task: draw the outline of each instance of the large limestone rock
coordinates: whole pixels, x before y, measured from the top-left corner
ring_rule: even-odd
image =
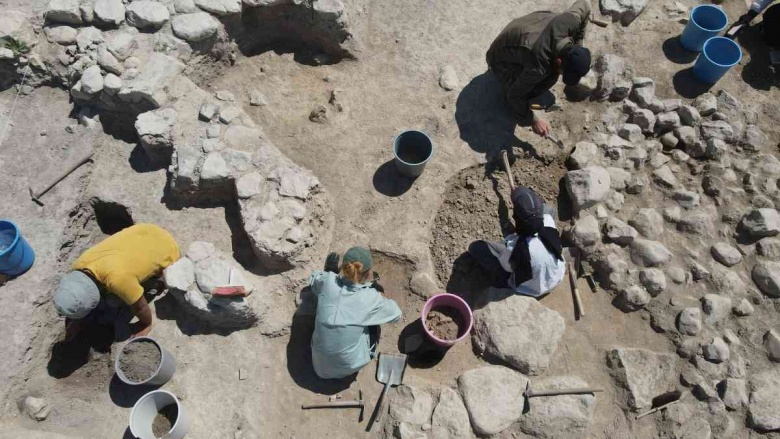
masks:
[[[430,392],[420,387],[409,385],[401,385],[397,389],[390,402],[389,415],[394,421],[420,427],[430,423],[434,405],[434,399]]]
[[[160,53],[153,53],[142,69],[141,75],[131,80],[124,81],[123,88],[119,91],[118,96],[122,101],[139,105],[147,110],[155,109],[165,104],[168,100],[166,89],[172,81],[176,79],[185,66],[174,58]]]
[[[473,340],[478,350],[508,363],[525,374],[536,375],[541,373],[548,365],[565,331],[565,320],[556,312],[539,303],[536,299],[507,292],[506,290],[490,289],[486,294],[490,303],[474,312],[474,327]],[[504,300],[499,297],[508,295]]]
[[[34,31],[31,23],[26,14],[19,11],[9,10],[6,6],[0,15],[0,39],[10,37],[17,41],[24,43],[29,47],[32,47],[36,44],[37,36]]]
[[[126,12],[124,4],[121,0],[97,0],[94,5],[94,16],[98,24],[109,27],[117,27],[124,21]]]
[[[219,16],[225,16],[239,14],[241,11],[242,4],[241,0],[195,0],[195,4],[202,9]]]
[[[468,371],[459,376],[457,381],[474,430],[478,435],[494,435],[506,429],[521,417],[524,409],[524,392],[528,380],[521,374],[508,368],[499,366],[490,366]]]
[[[627,406],[635,411],[651,406],[653,398],[674,390],[677,379],[677,375],[675,371],[675,359],[673,355],[658,353],[644,349],[624,348],[616,348],[607,353],[607,364],[617,384],[625,390]]]
[[[780,298],[780,262],[761,261],[752,269],[752,279],[763,293],[772,298]]]
[[[171,23],[174,35],[191,43],[195,43],[205,40],[214,36],[219,28],[220,24],[216,19],[209,14],[204,12],[197,12],[195,13],[178,15],[174,17]]]
[[[592,206],[603,200],[609,192],[611,185],[611,180],[608,171],[602,167],[595,166],[591,166],[580,170],[569,171],[566,175],[566,187],[569,195],[576,210],[584,209]]]
[[[740,223],[740,228],[752,237],[759,238],[774,236],[780,234],[780,215],[777,210],[769,208],[761,208],[752,210],[743,217]]]
[[[530,410],[519,421],[519,427],[523,432],[536,438],[553,439],[574,439],[588,437],[588,430],[592,421],[595,404],[595,396],[591,393],[581,395],[568,395],[545,398],[544,397],[534,398],[529,402]],[[532,387],[547,390],[588,387],[588,383],[579,377],[571,376],[561,376],[548,378],[532,383]]]
[[[465,406],[458,392],[448,387],[441,389],[439,401],[433,412],[431,427],[431,435],[432,439],[468,439],[472,437],[471,427],[469,421],[469,416]]]
[[[79,0],[50,0],[46,14],[46,21],[67,24],[81,25],[83,23],[79,4]]]
[[[671,260],[672,256],[671,252],[662,244],[660,242],[643,239],[635,239],[630,246],[632,261],[638,265],[645,267],[656,267],[661,266]]]
[[[242,285],[250,294],[255,288],[248,280],[248,274],[228,256],[220,253],[207,243],[195,242],[188,249],[187,254],[200,254],[197,263],[186,256],[164,270],[163,277],[166,284],[185,312],[212,327],[223,329],[243,329],[257,325],[268,307],[262,294],[255,293],[247,297],[236,297],[232,298],[216,297],[211,294],[215,287],[230,285]],[[233,269],[233,282],[230,284],[230,273]]]
[[[628,223],[646,238],[655,239],[659,237],[664,232],[664,221],[662,216],[658,211],[653,208],[639,208],[634,214]]]
[[[780,370],[775,368],[753,375],[750,380],[752,390],[748,407],[749,411],[749,425],[754,429],[758,431],[767,431],[780,430],[780,397]]]
[[[139,29],[158,29],[170,19],[170,14],[167,7],[161,3],[155,1],[141,0],[135,0],[127,7],[127,18],[129,23]]]
[[[154,164],[167,166],[170,162],[170,159],[173,152],[173,147],[171,131],[176,121],[177,112],[171,108],[167,108],[144,113],[138,116],[135,126],[141,144],[147,156]]]

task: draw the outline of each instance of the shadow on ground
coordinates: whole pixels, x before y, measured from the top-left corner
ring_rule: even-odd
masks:
[[[697,58],[698,54],[697,52],[691,52],[683,47],[680,41],[680,36],[678,35],[665,40],[662,46],[662,49],[667,59],[676,64],[690,64]]]
[[[389,197],[395,197],[405,194],[412,186],[416,179],[401,175],[395,165],[393,158],[380,166],[373,175],[373,187],[380,193]]]
[[[110,352],[111,346],[114,341],[114,327],[105,325],[85,324],[75,339],[68,341],[59,341],[52,346],[51,356],[47,366],[47,370],[50,376],[58,379],[67,378],[87,364],[98,354],[106,354]]]
[[[460,133],[460,138],[464,141],[475,151],[481,153],[486,153],[503,149],[508,149],[519,144],[520,140],[513,134],[517,123],[503,99],[501,89],[501,85],[497,77],[490,72],[486,72],[472,79],[462,90],[457,99],[455,117]]]
[[[777,88],[780,87],[780,77],[771,66],[770,57],[771,48],[764,42],[761,34],[760,25],[755,25],[741,31],[738,38],[738,42],[743,49],[743,59],[748,58],[747,64],[743,66],[742,75],[742,79],[750,86],[755,89],[769,91],[773,87]]]
[[[297,385],[303,388],[319,394],[334,395],[349,388],[351,383],[356,379],[357,373],[344,379],[334,380],[327,380],[319,378],[315,373],[312,362],[311,339],[314,329],[314,316],[294,315],[292,322],[290,337],[286,351],[288,372]]]

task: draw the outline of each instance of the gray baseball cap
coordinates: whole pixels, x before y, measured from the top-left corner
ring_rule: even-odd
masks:
[[[71,271],[62,278],[55,294],[54,299],[54,304],[55,308],[59,314],[68,318],[77,320],[86,317],[92,310],[96,308],[100,300],[100,292],[98,287],[92,279],[84,273],[80,271]]]

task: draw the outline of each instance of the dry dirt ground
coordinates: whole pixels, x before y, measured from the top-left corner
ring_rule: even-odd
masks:
[[[423,301],[409,290],[409,278],[418,270],[430,273],[448,290],[455,260],[473,239],[499,237],[499,194],[506,194],[504,174],[484,172],[489,152],[512,146],[521,158],[513,165],[517,178],[538,188],[549,201],[558,200],[563,158],[555,146],[516,126],[502,105],[496,82],[485,72],[484,51],[509,19],[543,7],[561,11],[570,1],[556,0],[540,4],[523,0],[422,2],[411,0],[366,0],[346,3],[356,14],[355,37],[363,44],[358,59],[320,67],[297,63],[291,54],[266,53],[238,59],[233,67],[194,72],[200,86],[210,91],[231,90],[276,146],[296,163],[312,170],[333,198],[336,223],[331,249],[339,252],[357,243],[372,246],[387,294],[403,305],[403,321],[383,328],[381,349],[395,351],[402,331],[417,320]],[[66,91],[40,87],[14,105],[15,88],[0,92],[0,129],[11,115],[11,125],[0,146],[0,216],[15,220],[38,253],[33,270],[0,288],[0,399],[0,437],[125,438],[130,407],[146,389],[130,392],[112,374],[111,339],[95,337],[70,350],[57,343],[63,329],[49,302],[57,278],[80,251],[104,237],[94,207],[80,198],[85,191],[105,183],[134,201],[133,220],[155,222],[172,231],[184,248],[195,240],[208,240],[227,253],[241,252],[230,225],[236,213],[224,207],[169,210],[161,200],[166,180],[165,171],[137,172],[131,166],[134,138],[91,132],[75,124]],[[338,392],[351,399],[361,388],[372,409],[380,390],[370,363],[352,383],[324,383],[313,376],[307,349],[311,323],[295,318],[288,332],[269,338],[258,328],[224,334],[204,333],[179,317],[173,299],[163,294],[154,301],[156,324],[152,334],[176,356],[179,370],[166,388],[179,396],[194,420],[188,438],[328,437],[369,437],[355,410],[301,412],[299,404],[319,402]],[[631,424],[616,402],[616,389],[604,366],[604,353],[611,347],[642,347],[661,352],[674,351],[667,339],[653,332],[643,313],[624,314],[610,304],[611,297],[579,284],[588,316],[576,322],[567,281],[541,302],[566,318],[567,330],[545,376],[574,374],[607,391],[598,395],[590,438],[656,437],[654,422]],[[655,79],[658,96],[691,98],[696,92],[688,78],[690,62],[677,56],[671,41],[683,26],[665,15],[663,2],[653,2],[630,27],[591,28],[587,41],[595,53],[614,52],[628,59],[637,74]],[[765,73],[765,53],[748,38],[746,59],[717,85],[743,100],[760,104],[762,127],[776,142],[780,133],[780,98],[776,80]],[[413,182],[396,177],[391,163],[391,139],[404,129],[422,129],[432,137],[437,152],[423,175]],[[554,90],[565,111],[549,115],[556,134],[570,146],[586,132],[598,129],[603,104],[565,101],[559,84]],[[450,385],[461,372],[485,364],[464,340],[435,365],[407,369],[406,381]],[[43,208],[30,202],[27,189],[51,178],[65,163],[92,147],[100,150],[94,164],[83,167],[46,196]],[[46,421],[36,422],[19,412],[16,401],[27,394],[48,398],[53,409]],[[440,67],[453,65],[462,86],[448,93],[437,86]],[[40,12],[41,4],[0,0],[0,7]],[[329,107],[326,123],[310,123],[307,115],[317,105]],[[724,6],[733,21],[744,10],[743,0],[726,0]],[[267,106],[250,107],[247,96],[256,89],[267,97]],[[339,89],[343,113],[327,105],[331,91]],[[290,319],[294,297],[278,313]],[[288,279],[289,284],[300,285],[303,279]],[[471,294],[465,287],[453,293]],[[471,225],[462,218],[477,218]]]

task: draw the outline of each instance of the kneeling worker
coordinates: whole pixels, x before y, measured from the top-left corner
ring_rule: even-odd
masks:
[[[403,314],[395,301],[385,298],[377,288],[382,289],[368,278],[373,264],[370,251],[361,247],[353,247],[346,252],[340,269],[337,254],[331,252],[326,263],[325,271],[316,271],[311,275],[310,286],[312,291],[317,297],[317,305],[314,331],[311,343],[313,367],[318,377],[326,379],[338,379],[348,377],[365,366],[376,353],[380,324],[398,322]]]
[[[83,321],[98,320],[101,316],[96,315],[107,307],[117,307],[121,302],[129,306],[134,316],[139,319],[132,327],[133,337],[148,335],[151,329],[153,319],[151,310],[143,294],[145,289],[140,284],[153,277],[160,275],[164,269],[180,258],[179,246],[169,232],[158,226],[151,224],[139,224],[127,228],[109,237],[83,253],[72,265],[72,270],[62,278],[54,297],[54,305],[58,313],[66,318],[66,340],[73,338],[80,329]]]
[[[547,11],[540,11],[515,19],[506,26],[492,44],[486,55],[487,62],[490,69],[501,81],[506,100],[518,121],[523,122],[531,119],[533,131],[538,135],[547,136],[550,130],[550,125],[531,110],[529,101],[547,91],[557,82],[559,75],[563,73],[563,80],[566,85],[575,85],[590,71],[591,55],[589,50],[581,45],[591,12],[589,0],[578,0],[566,11],[560,14]]]
[[[476,241],[469,246],[468,252],[485,269],[493,276],[493,287],[510,287],[520,294],[536,297],[540,297],[559,285],[565,275],[566,265],[562,256],[562,245],[559,234],[555,226],[552,207],[547,206],[536,192],[526,187],[516,187],[511,195],[516,233],[508,235],[503,242]]]
[[[763,13],[763,20],[761,24],[761,34],[764,41],[767,45],[776,51],[780,49],[780,0],[754,0],[751,5],[747,13],[741,16],[729,29],[726,33],[726,37],[735,37],[759,15]],[[774,64],[780,63],[780,59],[772,59]],[[780,56],[775,55],[776,58],[780,58]]]

